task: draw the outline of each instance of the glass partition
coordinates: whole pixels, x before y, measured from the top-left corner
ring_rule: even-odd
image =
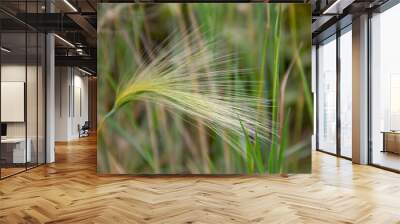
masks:
[[[37,84],[37,95],[38,93],[37,100],[38,103],[37,108],[37,127],[38,131],[37,136],[37,142],[38,152],[37,161],[39,165],[44,164],[46,159],[45,142],[45,99],[46,99],[45,95],[46,91],[45,90],[46,86],[45,81],[46,81],[45,76],[46,55],[45,48],[46,41],[44,33],[38,33],[38,62],[37,69],[38,67]]]
[[[399,98],[400,94],[400,65],[398,55],[400,51],[400,46],[398,41],[400,38],[400,32],[396,28],[400,19],[400,5],[397,5],[381,13],[374,15],[371,19],[372,46],[371,63],[372,68],[371,77],[370,119],[371,123],[370,135],[372,143],[371,154],[370,154],[372,164],[395,170],[400,170],[400,102]]]
[[[1,61],[1,127],[2,131],[1,142],[1,156],[2,166],[1,174],[3,178],[25,170],[26,168],[26,162],[30,162],[31,156],[30,146],[27,142],[26,109],[26,87],[27,68],[26,64],[27,58],[27,49],[26,47],[27,37],[25,32],[10,32],[6,33],[2,32],[1,37],[2,54]]]
[[[349,158],[353,157],[352,156],[352,35],[351,26],[350,26],[344,30],[340,37],[340,155]]]
[[[1,102],[0,109],[1,133],[0,156],[0,177],[1,179],[37,166],[37,165],[45,163],[45,63],[46,56],[45,47],[46,42],[44,34],[32,27],[18,20],[7,14],[0,12],[0,45],[1,49],[0,66],[0,84]],[[18,8],[21,12],[38,13],[43,8],[38,5],[43,5],[45,1],[19,1]],[[5,2],[1,2],[0,6],[4,6]]]
[[[30,151],[30,159],[27,164],[28,169],[37,165],[38,152],[37,154],[38,144],[37,138],[38,126],[37,120],[38,114],[38,101],[37,103],[38,93],[37,83],[38,75],[38,51],[37,47],[38,43],[38,36],[36,32],[29,31],[27,34],[27,53],[28,51],[27,60],[27,79],[26,83],[27,93],[26,103],[27,117],[27,141],[28,145],[27,150]]]
[[[318,144],[317,146],[319,150],[325,151],[331,153],[336,153],[336,83],[336,37],[334,36],[324,43],[320,44],[318,50],[318,113]]]

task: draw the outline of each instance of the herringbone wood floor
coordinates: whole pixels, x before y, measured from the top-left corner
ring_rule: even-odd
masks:
[[[7,179],[0,181],[0,223],[173,223],[381,223],[400,223],[400,175],[381,170],[373,167],[353,165],[348,161],[317,152],[313,153],[313,175],[294,175],[287,178],[278,176],[270,177],[142,177],[120,176],[96,176],[96,143],[94,137],[67,144],[58,144],[55,164],[40,167]]]

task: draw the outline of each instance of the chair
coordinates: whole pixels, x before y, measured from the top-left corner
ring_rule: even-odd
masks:
[[[90,136],[89,135],[90,125],[89,121],[85,121],[85,123],[80,127],[79,123],[78,126],[79,138],[84,137]]]

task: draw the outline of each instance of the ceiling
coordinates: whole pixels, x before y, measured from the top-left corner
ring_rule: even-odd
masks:
[[[375,10],[390,0],[311,0],[312,6],[312,12],[313,16],[312,23],[312,31],[313,43],[317,44],[323,40],[331,36],[339,30],[344,28],[352,23],[352,18],[361,14],[362,13],[375,12]]]
[[[54,32],[59,36],[55,38],[56,54],[56,65],[67,65],[80,66],[96,74],[97,42],[96,35],[97,19],[96,4],[104,2],[136,2],[132,0],[47,0],[47,5],[45,0],[0,0],[0,20],[3,32],[17,33],[23,31],[28,28],[42,32]],[[346,25],[346,21],[351,21],[351,16],[378,6],[388,0],[277,0],[271,0],[267,2],[302,2],[311,3],[313,16],[312,23],[313,41],[316,42],[320,39],[330,35],[334,32],[339,21],[343,21],[339,25]],[[24,43],[15,35],[10,34],[4,36],[6,42],[10,42],[15,41],[10,46],[16,49],[13,54],[18,55],[23,49]],[[28,46],[28,54],[32,51]]]
[[[26,55],[25,48],[25,30],[35,32],[51,32],[56,34],[55,42],[56,66],[61,65],[78,66],[94,74],[96,73],[96,60],[97,56],[96,43],[96,29],[97,23],[96,0],[48,0],[46,5],[46,0],[0,0],[0,19],[2,34],[2,45],[13,50],[8,54],[8,58],[21,58]],[[28,58],[36,51],[36,47],[28,43],[27,48]],[[30,38],[28,33],[28,42]]]

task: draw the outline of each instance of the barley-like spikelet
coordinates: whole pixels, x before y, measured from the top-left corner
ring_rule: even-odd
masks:
[[[221,42],[217,41],[208,42],[201,48],[195,43],[196,39],[192,32],[183,37],[190,44],[189,49],[181,44],[183,40],[166,40],[165,46],[157,48],[154,53],[155,57],[150,61],[144,62],[130,79],[120,85],[113,109],[103,118],[103,122],[99,126],[99,132],[105,119],[118,111],[125,104],[137,101],[147,101],[152,103],[165,105],[171,111],[178,111],[200,120],[209,128],[214,131],[232,146],[234,145],[229,138],[223,136],[223,130],[240,136],[244,135],[241,123],[253,137],[257,131],[257,138],[267,142],[273,133],[270,123],[266,117],[268,104],[266,99],[258,98],[256,94],[245,89],[239,90],[232,88],[234,75],[243,76],[252,75],[251,69],[240,69],[226,66],[236,59],[235,55],[226,53],[217,54],[211,54],[208,49],[220,46]],[[251,89],[258,89],[250,87],[259,83],[240,81]],[[214,88],[209,88],[211,82]],[[240,80],[248,80],[244,77]]]

